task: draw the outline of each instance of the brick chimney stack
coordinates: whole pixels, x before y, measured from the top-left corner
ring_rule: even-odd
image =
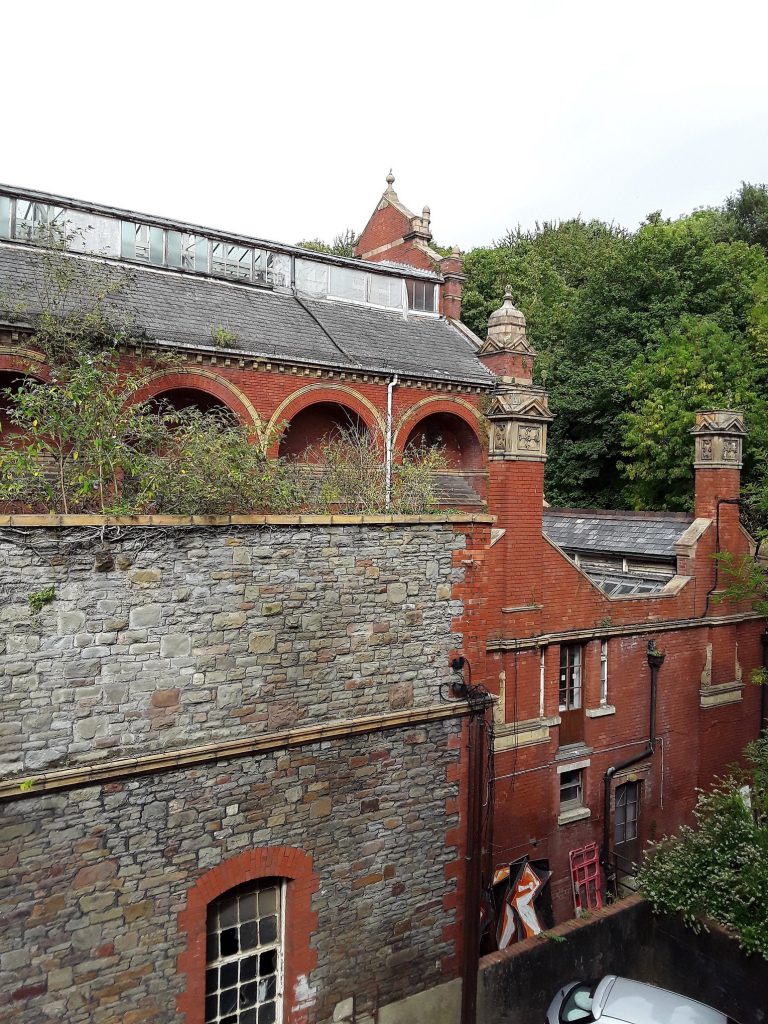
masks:
[[[742,412],[731,410],[698,410],[696,414],[696,423],[691,432],[695,439],[695,516],[714,519],[717,513],[718,503],[724,500],[732,502],[740,497],[740,471],[742,467],[742,449],[743,439],[746,434]]]
[[[493,548],[493,586],[498,589],[491,603],[499,611],[494,626],[497,631],[513,628],[518,636],[532,635],[537,631],[542,601],[542,591],[544,467],[546,459],[548,425],[552,420],[546,391],[532,383],[534,351],[527,341],[525,319],[512,303],[511,295],[507,290],[502,307],[491,315],[487,340],[480,351],[480,357],[499,377],[498,386],[491,396],[487,416],[489,423],[489,512],[497,516],[497,528],[505,532]],[[510,608],[515,609],[514,620],[503,616]]]
[[[454,246],[450,256],[443,258],[440,262],[439,269],[445,279],[441,291],[441,312],[449,319],[459,320],[461,316],[461,308],[463,284],[466,278],[463,272],[463,258],[458,247]]]

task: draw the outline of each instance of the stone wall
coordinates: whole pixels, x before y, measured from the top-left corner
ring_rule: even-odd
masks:
[[[456,880],[445,877],[458,852],[446,833],[457,824],[458,814],[446,812],[446,800],[457,801],[460,720],[452,720],[268,754],[41,796],[4,805],[0,824],[0,1019],[28,1024],[180,1024],[196,1019],[176,1009],[189,981],[176,966],[190,938],[180,923],[191,884],[228,858],[257,847],[295,847],[308,853],[319,885],[311,900],[317,923],[293,940],[311,947],[318,958],[302,993],[286,993],[287,1014],[300,997],[308,1020],[329,1021],[337,1003],[356,996],[358,1010],[398,1000],[444,979],[441,960],[455,951],[448,927],[456,922],[456,910],[445,909],[456,892]]]
[[[463,643],[451,623],[462,611],[461,601],[451,599],[451,587],[465,577],[453,556],[465,546],[465,535],[449,524],[427,523],[333,526],[328,521],[311,526],[285,525],[173,528],[0,529],[3,601],[0,616],[0,772],[6,775],[153,751],[434,704],[449,674],[448,654]],[[55,598],[33,614],[28,599],[53,584]]]
[[[0,733],[5,777],[0,788],[0,1018],[32,1024],[203,1024],[207,905],[221,893],[262,876],[286,878],[285,1023],[294,1024],[348,1020],[403,1001],[459,974],[466,821],[465,703],[444,700],[451,652],[459,648],[479,662],[483,600],[477,589],[490,522],[465,519],[353,522],[348,518],[180,526],[169,518],[140,524],[21,521],[0,528],[4,604],[0,605]]]

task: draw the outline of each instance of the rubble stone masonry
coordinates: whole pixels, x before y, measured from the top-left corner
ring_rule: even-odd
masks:
[[[463,641],[451,628],[463,605],[452,597],[452,585],[464,579],[464,569],[452,565],[452,553],[465,547],[465,537],[444,525],[417,524],[394,526],[290,526],[182,528],[109,527],[102,538],[101,529],[0,529],[3,596],[0,645],[0,766],[4,775],[153,751],[434,704],[441,683],[449,678],[448,653]],[[35,614],[28,598],[53,585],[55,597]]]
[[[246,880],[276,876],[287,878],[284,1020],[298,1024],[331,1020],[354,996],[356,1013],[366,1013],[456,976],[460,956],[466,795],[464,702],[448,703],[441,694],[453,650],[475,650],[463,642],[465,603],[477,618],[479,565],[466,555],[488,543],[489,517],[412,520],[313,517],[179,525],[177,520],[103,522],[6,517],[0,526],[4,595],[0,657],[2,772],[0,787],[0,1019],[29,1024],[203,1024],[206,906],[213,898]]]

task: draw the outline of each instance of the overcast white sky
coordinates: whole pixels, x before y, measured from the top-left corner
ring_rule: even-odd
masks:
[[[240,2],[29,0],[3,6],[0,23],[5,114],[0,153],[0,180],[291,243],[314,236],[328,239],[348,225],[361,230],[377,201],[391,165],[400,199],[417,212],[428,202],[436,241],[466,248],[497,238],[508,226],[579,214],[633,225],[659,207],[668,216],[720,201],[744,180],[768,182],[768,4],[763,0],[643,0],[523,0],[458,2],[309,0]]]

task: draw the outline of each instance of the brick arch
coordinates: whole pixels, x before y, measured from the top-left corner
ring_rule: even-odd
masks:
[[[360,393],[344,385],[323,383],[309,385],[300,389],[287,397],[277,408],[271,417],[267,430],[269,436],[283,423],[288,423],[300,413],[314,405],[333,404],[349,410],[359,416],[373,438],[383,443],[385,427],[382,415],[372,402]],[[277,454],[279,449],[279,442],[275,442],[268,453],[273,456]]]
[[[405,411],[399,420],[393,434],[393,453],[396,458],[401,456],[409,436],[418,424],[432,415],[442,413],[455,416],[463,421],[473,433],[482,452],[484,448],[481,425],[483,421],[483,414],[469,403],[459,398],[450,399],[439,397],[430,397],[422,400]]]
[[[177,916],[179,933],[187,937],[186,947],[177,959],[177,972],[184,980],[184,990],[177,998],[177,1011],[182,1014],[185,1024],[204,1024],[207,907],[213,900],[241,884],[269,877],[287,879],[285,912],[283,1024],[306,1024],[311,1018],[313,1006],[307,1002],[308,978],[317,961],[317,953],[310,945],[310,937],[317,927],[317,916],[311,909],[311,895],[319,889],[319,882],[313,870],[311,856],[297,848],[280,846],[252,849],[227,859],[200,876],[187,892],[187,905]]]
[[[256,410],[244,393],[228,380],[207,370],[192,368],[184,368],[177,371],[171,370],[160,370],[152,374],[146,385],[141,388],[133,398],[133,402],[142,402],[172,390],[186,389],[199,391],[216,398],[226,406],[245,424],[260,424],[260,419]]]
[[[2,393],[3,389],[11,384],[14,379],[27,378],[42,383],[48,383],[50,379],[50,371],[39,354],[24,350],[18,354],[0,353],[0,443],[4,446],[24,446],[25,429],[12,423],[9,416],[10,408],[10,400]]]
[[[12,352],[6,351],[0,351],[0,372],[8,372],[31,377],[41,381],[50,381],[50,371],[42,355],[31,349],[17,349]]]

